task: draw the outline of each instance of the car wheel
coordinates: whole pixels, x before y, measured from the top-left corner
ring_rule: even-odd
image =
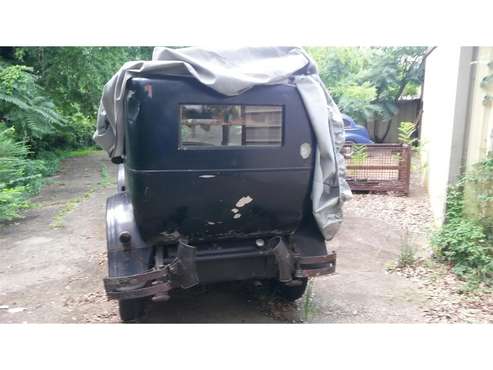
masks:
[[[134,322],[139,320],[143,316],[146,302],[148,300],[141,298],[137,299],[119,300],[119,311],[120,317],[122,322]]]

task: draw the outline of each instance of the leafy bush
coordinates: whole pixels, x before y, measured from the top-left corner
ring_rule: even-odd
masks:
[[[27,196],[27,192],[25,188],[21,186],[16,187],[0,189],[0,221],[7,221],[12,220],[21,216],[21,210],[28,208],[30,205],[26,198]]]
[[[22,142],[17,142],[14,137],[15,135],[15,128],[6,128],[4,124],[0,122],[0,184],[4,184],[16,178],[22,177],[26,161],[25,159],[29,153],[27,146]]]
[[[43,185],[43,177],[50,176],[54,174],[58,167],[58,154],[50,152],[43,153],[43,157],[36,159],[28,159],[30,152],[26,143],[22,141],[17,141],[14,127],[6,128],[5,124],[0,122],[0,221],[11,220],[21,216],[21,211],[31,206],[27,198],[38,193]]]
[[[438,233],[433,238],[433,244],[438,247],[438,254],[445,260],[452,262],[454,264],[453,271],[459,275],[466,277],[474,277],[480,280],[485,280],[493,275],[493,261],[491,251],[491,245],[488,245],[484,228],[476,221],[465,218],[461,219],[455,219],[446,223]]]
[[[453,271],[471,282],[484,282],[490,286],[493,282],[493,239],[490,220],[492,216],[484,210],[493,199],[487,195],[492,191],[490,187],[483,188],[483,181],[490,181],[493,173],[492,157],[476,165],[474,170],[465,175],[455,186],[450,188],[448,193],[446,219],[445,223],[439,231],[431,238],[437,257],[453,264]],[[470,202],[465,202],[465,189],[472,189],[479,190],[477,202],[481,204],[479,213],[472,213],[467,211]]]
[[[16,131],[12,128],[7,129],[4,124],[0,122],[0,220],[10,220],[20,216],[19,210],[29,207],[26,200],[28,191],[25,186],[19,185],[20,179],[24,179],[26,174],[25,170],[27,162],[26,157],[29,150],[23,142],[16,142],[14,138]]]
[[[400,123],[398,130],[398,138],[401,143],[411,146],[417,143],[417,138],[413,137],[416,130],[416,124],[412,122],[405,122],[405,121]]]
[[[77,109],[77,111],[68,117],[68,123],[67,128],[64,133],[65,135],[65,140],[67,147],[74,149],[75,148],[80,148],[89,147],[95,144],[92,138],[95,128],[95,120],[91,119],[92,118],[86,116]]]
[[[16,136],[19,141],[24,141],[35,151],[43,145],[43,139],[48,135],[59,129],[65,125],[65,121],[63,117],[57,110],[54,104],[41,87],[36,83],[37,77],[32,73],[32,68],[18,65],[5,65],[0,64],[0,118],[10,127],[14,127]]]

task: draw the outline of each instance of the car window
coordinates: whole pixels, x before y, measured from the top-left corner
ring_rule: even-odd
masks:
[[[230,105],[208,104],[180,104],[180,147],[194,147],[225,146],[229,147],[240,146],[280,146],[282,142],[282,133],[283,111],[282,106],[254,105]]]

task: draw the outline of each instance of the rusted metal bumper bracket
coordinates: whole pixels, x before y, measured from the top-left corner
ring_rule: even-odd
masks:
[[[327,255],[321,256],[297,257],[297,263],[298,267],[295,273],[295,277],[298,278],[313,277],[322,275],[331,274],[335,272],[336,262],[336,254],[337,253],[333,252]]]
[[[195,248],[181,241],[179,244],[177,256],[171,263],[150,271],[135,275],[118,277],[109,277],[104,279],[104,285],[108,298],[121,300],[138,298],[150,296],[166,296],[169,291],[175,287],[190,288],[198,284],[198,278],[195,260]]]

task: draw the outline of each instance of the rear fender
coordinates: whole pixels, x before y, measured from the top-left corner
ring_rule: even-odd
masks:
[[[107,199],[106,215],[107,250],[108,254],[108,273],[109,277],[114,277],[140,274],[148,270],[151,266],[153,252],[153,248],[145,243],[142,238],[135,222],[132,204],[126,192],[121,192]]]

